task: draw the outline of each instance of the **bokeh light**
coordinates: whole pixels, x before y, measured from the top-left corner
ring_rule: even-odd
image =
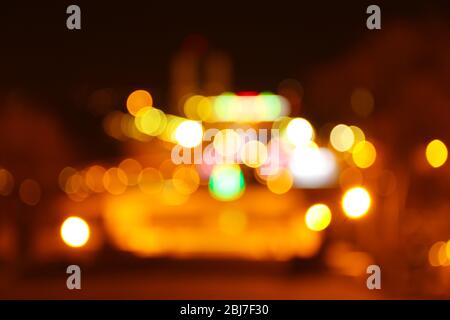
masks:
[[[293,118],[288,124],[286,128],[286,136],[290,143],[296,146],[304,146],[310,143],[314,136],[314,130],[312,126],[308,120],[301,118]]]
[[[450,264],[450,241],[444,242],[446,241],[438,241],[432,245],[428,252],[428,258],[430,265],[436,267],[445,266],[449,266]]]
[[[165,129],[167,124],[167,119],[165,114],[161,110],[154,108],[148,107],[144,107],[137,112],[135,119],[135,125],[138,130],[143,133],[147,135],[154,136],[160,135]]]
[[[141,172],[138,178],[138,182],[140,190],[144,193],[147,194],[153,194],[157,193],[162,190],[164,180],[162,175],[161,172],[154,168],[146,168],[141,171]]]
[[[231,158],[235,160],[234,156],[238,153],[241,148],[242,144],[242,138],[235,130],[231,129],[223,129],[218,132],[214,137],[213,144],[215,151],[224,158],[226,158],[222,160],[228,160]]]
[[[127,181],[128,185],[132,186],[137,184],[139,176],[142,170],[142,166],[136,159],[128,158],[124,160],[119,164],[119,169],[120,169],[125,173],[127,177]]]
[[[198,114],[198,107],[200,102],[204,97],[200,95],[192,95],[185,100],[183,108],[184,113],[187,118],[194,120],[200,120],[200,118]]]
[[[310,147],[301,147],[295,149],[289,164],[289,166],[294,178],[295,185],[299,187],[310,188],[317,188],[326,187],[334,184],[337,177],[337,167],[336,160],[332,152],[325,148],[318,148],[314,146]]]
[[[321,231],[328,227],[331,221],[331,211],[327,205],[318,203],[312,206],[307,210],[305,217],[305,221],[306,225],[310,230],[317,231]]]
[[[128,183],[128,179],[126,174],[122,169],[118,168],[109,168],[105,173],[103,177],[103,181],[104,187],[108,192],[114,195],[118,195],[122,194],[126,190]]]
[[[175,138],[178,143],[182,146],[186,148],[192,148],[202,143],[203,135],[203,130],[202,126],[199,122],[190,120],[185,120],[178,125],[175,132]]]
[[[12,175],[8,170],[1,168],[0,171],[0,195],[4,196],[8,196],[12,192],[14,185],[14,179]]]
[[[447,160],[448,155],[448,151],[446,146],[441,140],[435,139],[428,144],[426,148],[426,158],[428,162],[433,168],[437,168],[443,165]]]
[[[208,120],[216,122],[251,122],[251,123],[267,121],[273,121],[282,116],[286,116],[290,110],[289,103],[284,97],[273,94],[269,92],[264,92],[258,95],[259,94],[253,92],[241,93],[238,95],[227,92],[215,97],[210,97],[212,104],[212,109],[211,116]]]
[[[172,143],[177,143],[176,136],[176,131],[180,124],[187,120],[184,118],[168,114],[166,116],[166,124],[164,129],[158,136],[161,140],[166,141]]]
[[[148,91],[144,90],[135,90],[128,96],[126,104],[128,110],[130,114],[135,115],[139,112],[138,111],[145,107],[152,107],[153,103],[153,101],[152,97]]]
[[[188,200],[189,196],[188,194],[180,192],[178,188],[174,185],[174,180],[170,179],[172,180],[164,180],[163,185],[161,197],[162,201],[167,205],[172,206],[178,206],[183,204]],[[183,189],[184,192],[187,189]]]
[[[184,113],[187,118],[194,120],[199,120],[206,121],[211,120],[212,115],[213,111],[213,98],[201,96],[202,95],[194,95],[185,100],[184,107]]]
[[[362,117],[366,117],[370,115],[372,113],[374,106],[374,99],[370,91],[364,88],[356,88],[352,93],[350,101],[351,102],[351,106],[354,112],[358,115]]]
[[[285,149],[283,145],[282,139],[277,137],[271,139],[267,146],[268,158],[262,166],[257,168],[257,174],[261,179],[266,180],[267,176],[273,175],[277,174],[280,169],[288,167],[290,159],[291,161],[292,150]]]
[[[367,141],[362,141],[357,144],[353,149],[352,154],[352,159],[356,166],[363,169],[367,168],[373,165],[376,159],[376,150],[374,146],[371,142]]]
[[[68,178],[66,182],[65,188],[64,190],[69,197],[70,198],[75,201],[81,201],[85,199],[88,195],[88,188],[86,184],[85,183],[85,179],[82,172],[76,172]]]
[[[331,130],[330,137],[330,142],[334,149],[340,152],[342,152],[350,150],[354,143],[355,139],[354,134],[352,130],[349,126],[342,124],[338,124]]]
[[[70,178],[72,176],[77,173],[76,169],[75,169],[71,167],[64,167],[60,172],[58,178],[58,182],[59,186],[62,191],[66,192],[66,188],[67,182]]]
[[[266,180],[267,180],[267,186],[270,191],[276,194],[283,194],[287,192],[292,188],[293,184],[293,178],[289,170],[285,169],[280,169],[276,174],[268,176]]]
[[[446,264],[450,264],[450,240],[448,240],[445,244],[445,252],[446,260]]]
[[[172,181],[174,186],[180,193],[185,194],[191,194],[195,192],[198,188],[200,183],[200,177],[196,170],[194,166],[182,166],[174,170]]]
[[[87,223],[83,219],[79,217],[71,216],[65,220],[61,226],[60,233],[62,239],[66,245],[76,248],[81,247],[85,245],[89,239],[90,235],[90,229]]]
[[[359,143],[365,141],[365,135],[362,129],[356,126],[352,125],[350,126],[349,126],[353,133],[354,138],[354,142],[352,148],[353,148]]]
[[[21,184],[19,188],[19,195],[21,200],[26,204],[30,206],[34,206],[40,202],[41,196],[42,190],[41,192],[41,187],[37,181],[30,179],[25,179]]]
[[[243,163],[249,167],[253,168],[257,168],[263,165],[267,161],[268,157],[268,151],[266,146],[261,141],[253,140],[248,142],[242,147],[241,152],[241,159]]]
[[[345,213],[347,217],[354,219],[359,218],[363,216],[367,213],[370,208],[371,204],[371,199],[370,195],[366,189],[362,187],[355,187],[345,192],[342,201],[342,206]]]
[[[446,247],[446,242],[442,241],[437,241],[439,242],[434,243],[429,250],[428,254],[428,258],[430,265],[436,267],[441,266],[445,263],[446,257],[443,256],[442,252],[444,252],[444,248]]]
[[[89,188],[86,183],[86,173],[88,173],[84,171],[76,172],[69,176],[65,183],[64,190],[67,195],[71,200],[79,202],[84,200],[88,197],[89,193]],[[67,171],[70,172],[70,170]]]
[[[213,170],[210,177],[209,184],[209,190],[213,197],[219,200],[224,201],[229,201],[234,200],[238,198],[243,194],[245,187],[245,182],[243,174],[239,166],[237,165],[216,165]]]
[[[94,165],[87,169],[87,170],[85,174],[85,183],[88,188],[94,192],[95,192],[99,193],[104,191],[103,177],[106,173],[106,169],[103,167],[99,165]]]

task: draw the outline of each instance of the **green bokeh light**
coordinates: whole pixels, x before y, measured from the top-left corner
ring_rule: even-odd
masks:
[[[214,168],[210,177],[209,184],[209,189],[214,198],[223,201],[230,201],[234,200],[238,198],[243,194],[245,187],[245,183],[243,173],[238,165],[218,165],[214,167]]]

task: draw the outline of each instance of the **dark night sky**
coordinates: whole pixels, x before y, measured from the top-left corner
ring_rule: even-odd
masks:
[[[29,4],[21,2],[1,7],[2,56],[3,72],[1,83],[5,85],[25,85],[42,89],[70,85],[81,82],[102,86],[122,86],[145,85],[164,89],[167,84],[168,61],[185,37],[193,33],[204,35],[212,47],[221,49],[229,53],[234,61],[236,87],[244,89],[272,89],[282,78],[300,76],[305,70],[332,57],[349,46],[368,31],[365,27],[365,9],[370,1],[337,1],[245,2],[212,1],[203,3],[170,1],[122,2],[114,1],[102,2],[96,1],[76,2],[62,1],[51,4],[40,1]],[[441,11],[449,8],[448,1],[404,1],[389,1],[381,4],[383,22],[398,16],[425,15],[430,11]],[[82,31],[68,31],[65,26],[65,8],[72,3],[78,3],[82,10]]]

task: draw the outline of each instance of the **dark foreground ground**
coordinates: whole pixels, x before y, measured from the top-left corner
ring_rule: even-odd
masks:
[[[142,266],[122,269],[112,266],[104,271],[94,268],[82,272],[82,290],[67,290],[66,285],[66,276],[64,266],[49,267],[22,276],[12,271],[2,273],[2,289],[0,293],[0,299],[382,299],[387,297],[383,290],[375,292],[367,289],[365,278],[353,278],[330,274],[326,271],[316,271],[309,268],[302,270],[283,263],[210,262],[178,262],[171,261]]]

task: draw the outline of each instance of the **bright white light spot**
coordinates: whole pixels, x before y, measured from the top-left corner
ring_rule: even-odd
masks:
[[[75,247],[81,247],[86,244],[89,238],[90,232],[88,224],[82,219],[78,217],[70,217],[65,220],[61,227],[60,232],[61,236],[63,240],[68,246]]]
[[[311,188],[316,188],[325,187],[333,183],[336,179],[337,169],[336,161],[334,155],[326,148],[305,147],[301,147],[294,150],[289,166],[294,178],[295,185],[298,187]]]
[[[294,118],[288,123],[286,130],[286,136],[290,143],[296,146],[301,146],[308,145],[313,138],[314,130],[312,126],[306,119],[300,118]]]
[[[344,195],[342,202],[342,206],[346,215],[350,218],[359,218],[366,214],[370,207],[371,203],[371,199],[369,194],[366,189],[360,187],[356,187],[347,191]]]
[[[203,132],[202,125],[198,122],[190,120],[187,120],[180,123],[176,129],[175,134],[175,138],[178,143],[182,146],[186,148],[192,148],[198,145],[202,142]]]

